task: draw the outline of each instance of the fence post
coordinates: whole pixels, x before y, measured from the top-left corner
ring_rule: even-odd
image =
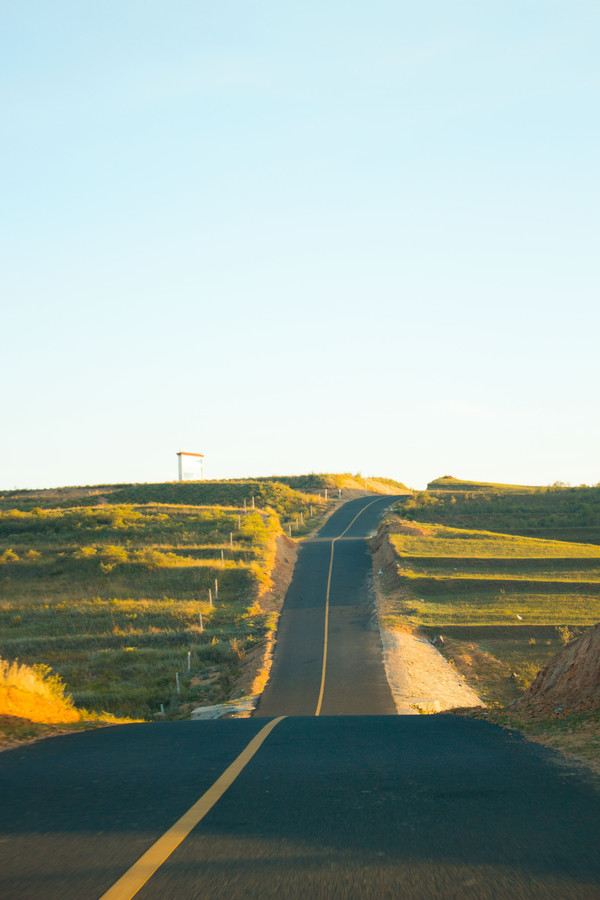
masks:
[[[212,595],[212,591],[210,587],[208,590],[209,602],[209,604],[212,608],[213,604]]]
[[[222,548],[221,551],[221,566],[224,567],[224,552]]]
[[[187,656],[187,671],[190,672],[191,670],[191,651],[188,651]]]
[[[200,630],[202,633],[203,629],[203,624],[202,613],[200,610],[199,615],[199,624]]]
[[[233,549],[233,534],[234,533],[230,532],[229,539],[230,549]]]
[[[175,673],[176,685],[176,689],[178,694],[180,694],[181,693],[179,679],[179,674],[177,673]]]
[[[219,579],[215,578],[215,601],[218,600],[218,580]]]

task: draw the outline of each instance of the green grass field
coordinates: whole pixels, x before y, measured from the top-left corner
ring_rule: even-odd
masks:
[[[600,620],[600,547],[593,544],[581,544],[449,527],[444,524],[410,521],[391,514],[387,520],[390,541],[396,552],[397,564],[395,614],[411,625],[422,630],[431,638],[441,634],[444,638],[443,651],[488,702],[506,703],[516,698],[537,672],[569,639]]]
[[[78,706],[149,719],[161,706],[217,702],[227,698],[241,661],[271,625],[255,605],[256,596],[272,564],[275,536],[281,530],[277,513],[254,510],[238,518],[238,509],[150,504],[5,512],[0,514],[0,655],[29,664],[48,663],[62,678]],[[215,578],[218,582],[218,600],[210,607],[208,591],[215,595]],[[175,672],[181,673],[181,695],[175,695]],[[187,653],[191,653],[191,672],[187,674]],[[199,613],[205,627],[200,630]]]
[[[502,485],[490,486],[490,490],[471,490],[464,481],[459,492],[450,489],[420,492],[398,504],[403,518],[424,522],[433,522],[464,529],[484,530],[497,533],[514,534],[553,540],[600,544],[600,486],[571,488],[554,486],[536,489]]]

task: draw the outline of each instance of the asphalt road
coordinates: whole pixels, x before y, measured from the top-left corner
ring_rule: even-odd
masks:
[[[192,900],[204,898],[398,898],[409,900],[468,898],[519,900],[598,900],[600,896],[600,794],[583,774],[558,762],[559,755],[485,722],[448,715],[392,716],[371,648],[367,614],[358,598],[366,583],[360,536],[375,527],[379,510],[376,503],[335,544],[329,596],[329,648],[320,716],[316,716],[324,643],[323,571],[331,565],[331,540],[316,541],[304,548],[282,623],[281,637],[297,655],[293,637],[301,627],[302,609],[315,620],[305,633],[305,652],[297,654],[300,686],[295,685],[283,653],[260,716],[244,720],[186,722],[124,726],[55,738],[0,754],[0,899],[5,900],[124,900],[135,893],[120,880],[125,872],[138,879],[140,856],[152,861],[135,888],[139,900]],[[322,538],[339,536],[360,508],[361,502],[345,506],[328,522]],[[278,715],[310,705],[308,716],[291,714],[279,721],[268,716],[266,702]],[[175,830],[179,845],[161,857],[158,848]],[[235,765],[251,741],[263,740],[252,757]],[[230,785],[220,797],[215,791],[229,771]],[[282,628],[290,609],[288,637]],[[339,652],[337,637],[350,652]],[[359,715],[368,704],[373,715]]]
[[[471,898],[533,898],[559,900],[600,898],[599,795],[572,770],[556,766],[554,754],[482,721],[447,716],[313,717],[283,718],[217,804],[136,895],[142,900],[210,898]],[[262,719],[124,726],[52,739],[0,755],[0,896],[5,900],[99,898],[210,785],[265,723]]]
[[[314,539],[301,544],[292,582],[287,594],[278,629],[276,649],[270,678],[256,711],[256,716],[299,715],[338,715],[396,715],[396,710],[384,669],[379,633],[373,619],[371,576],[371,561],[365,538],[376,529],[383,514],[394,498],[370,496],[349,501],[336,511]],[[324,667],[325,633],[328,637]],[[318,708],[322,688],[322,703]]]

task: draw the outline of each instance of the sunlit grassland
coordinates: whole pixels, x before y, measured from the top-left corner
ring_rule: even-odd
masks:
[[[324,510],[326,491],[329,499],[337,496],[338,490],[347,491],[365,490],[394,493],[406,490],[405,485],[392,479],[373,477],[366,478],[359,474],[310,473],[305,475],[264,477],[251,479],[103,485],[27,490],[0,491],[0,510],[18,509],[24,511],[37,507],[50,509],[103,504],[139,504],[152,503],[194,505],[217,505],[243,508],[244,503],[250,508],[253,502],[257,508],[271,507],[276,510],[284,526],[291,524],[296,531],[296,520],[322,505]]]
[[[565,641],[600,619],[600,547],[592,544],[579,544],[449,527],[445,525],[404,520],[392,515],[388,517],[389,539],[396,552],[396,584],[399,588],[393,604],[396,614],[431,637],[444,635],[442,650],[461,670],[485,699],[504,703],[515,697]]]
[[[541,486],[534,486],[511,484],[486,482],[470,481],[458,479],[451,476],[444,476],[434,480],[427,485],[428,491],[439,491],[443,490],[454,491],[487,491],[520,492],[529,492],[539,490]]]
[[[499,484],[496,490],[465,490],[463,482],[461,491],[444,490],[417,492],[402,502],[400,508],[403,517],[421,522],[432,522],[464,529],[484,530],[497,533],[507,533],[553,540],[600,544],[600,486],[572,488],[554,485],[546,488],[513,490]]]
[[[7,659],[50,665],[62,678],[77,705],[137,717],[151,717],[161,706],[217,702],[227,698],[245,654],[272,626],[256,601],[273,563],[275,535],[281,530],[277,513],[249,509],[245,516],[236,509],[150,504],[3,512],[0,518],[0,653]],[[175,671],[180,673],[181,695],[175,696]],[[187,653],[192,667],[187,675]],[[215,595],[215,578],[218,582],[218,599]],[[211,589],[214,606],[208,600]]]
[[[483,531],[453,528],[442,525],[418,523],[419,533],[413,534],[392,534],[391,539],[399,555],[404,556],[467,558],[505,558],[525,560],[550,557],[567,558],[597,558],[600,562],[600,547],[591,545],[504,535]]]

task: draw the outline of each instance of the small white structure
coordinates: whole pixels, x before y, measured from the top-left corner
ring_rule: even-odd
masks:
[[[180,451],[177,452],[178,460],[178,479],[181,483],[184,480],[183,457],[192,457],[200,459],[201,475],[201,479],[205,478],[204,477],[203,462],[205,454]]]

